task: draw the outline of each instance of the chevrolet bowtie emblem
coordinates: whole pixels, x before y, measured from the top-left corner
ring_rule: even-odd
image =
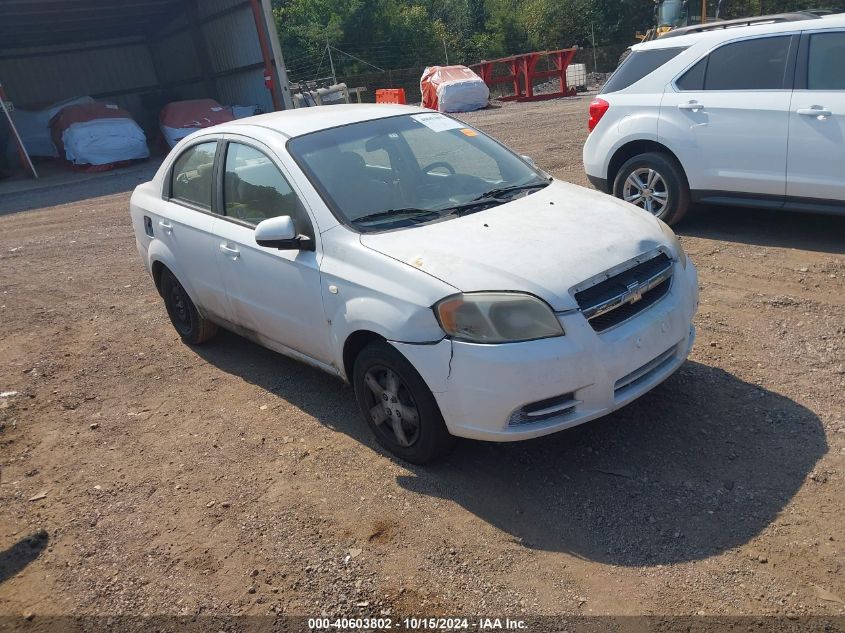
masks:
[[[628,294],[629,298],[629,303],[636,303],[642,299],[642,291],[639,290],[640,286],[639,282],[634,282],[627,285]]]

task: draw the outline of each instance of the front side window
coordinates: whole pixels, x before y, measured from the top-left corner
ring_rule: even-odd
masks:
[[[294,138],[288,144],[288,150],[338,217],[361,231],[397,228],[478,211],[504,203],[518,195],[527,195],[549,183],[547,176],[486,135],[442,114],[433,112],[377,119],[320,131]]]
[[[845,90],[845,32],[815,33],[810,38],[807,81],[807,89],[812,90]]]
[[[750,90],[783,89],[785,80],[791,35],[742,41],[729,44],[715,50],[709,56],[704,81],[704,90]]]
[[[176,160],[172,169],[171,198],[196,205],[205,209],[211,209],[213,171],[217,142],[214,141],[195,145],[184,151]]]
[[[306,232],[305,225],[308,224],[305,211],[298,197],[274,163],[262,152],[252,147],[231,141],[226,152],[225,170],[223,190],[225,215],[255,226],[267,218],[287,215],[292,217],[299,232]]]
[[[624,89],[639,81],[659,68],[682,52],[686,47],[632,51],[614,72],[601,90],[601,94],[610,93]]]

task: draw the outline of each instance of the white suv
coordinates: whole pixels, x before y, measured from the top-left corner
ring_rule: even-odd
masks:
[[[583,150],[584,167],[593,185],[648,210],[671,225],[681,220],[691,202],[845,214],[845,16],[836,15],[813,19],[712,30],[665,38],[635,46],[590,106],[589,136]]]

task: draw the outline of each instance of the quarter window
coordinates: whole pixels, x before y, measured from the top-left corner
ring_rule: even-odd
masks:
[[[224,186],[224,201],[225,215],[250,224],[255,225],[268,218],[287,215],[292,217],[299,232],[308,233],[306,226],[310,225],[301,202],[275,164],[262,152],[252,147],[237,143],[229,143],[226,155]]]
[[[841,32],[813,34],[810,39],[807,84],[807,88],[811,90],[845,90],[845,33]]]
[[[171,198],[197,205],[205,209],[211,209],[213,165],[218,142],[214,141],[195,145],[184,151],[176,160],[172,171]]]
[[[686,49],[686,47],[669,48],[649,50],[632,51],[614,72],[605,84],[601,91],[602,94],[615,92],[626,88],[639,81],[665,64]]]
[[[749,40],[728,44],[717,49],[709,55],[704,83],[704,90],[748,90],[783,89],[784,85],[791,36],[783,36]]]

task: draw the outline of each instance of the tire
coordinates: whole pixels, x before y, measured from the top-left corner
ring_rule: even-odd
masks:
[[[176,278],[169,270],[165,269],[162,273],[161,282],[162,293],[167,311],[172,324],[184,342],[191,345],[199,345],[214,337],[219,327],[201,316],[185,290]]]
[[[367,345],[358,355],[353,364],[353,388],[362,415],[366,420],[379,444],[389,452],[410,463],[423,464],[445,456],[452,448],[455,438],[449,433],[434,397],[422,378],[406,358],[397,350],[384,341]],[[400,431],[395,430],[398,424]]]
[[[688,211],[690,204],[689,187],[683,170],[673,158],[659,152],[649,152],[632,157],[621,166],[616,175],[613,185],[613,194],[619,198],[633,203],[649,212],[670,225],[678,224]],[[638,189],[629,178],[633,179],[645,187]],[[662,199],[657,194],[665,194],[665,202],[658,208]],[[658,178],[652,181],[651,186],[648,186],[653,174]],[[639,192],[640,196],[636,199],[630,199]],[[648,194],[642,195],[642,190]]]

